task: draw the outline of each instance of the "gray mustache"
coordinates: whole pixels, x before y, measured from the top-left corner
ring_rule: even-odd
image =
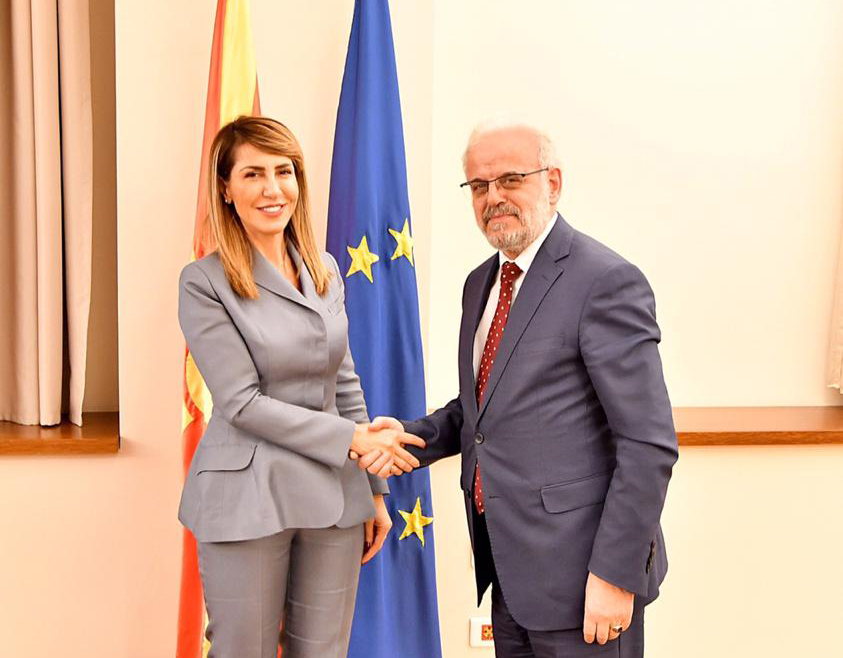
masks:
[[[504,203],[501,203],[494,206],[489,206],[485,209],[482,217],[485,224],[495,217],[505,215],[510,215],[514,216],[520,220],[521,216],[520,210],[516,207],[512,205]]]

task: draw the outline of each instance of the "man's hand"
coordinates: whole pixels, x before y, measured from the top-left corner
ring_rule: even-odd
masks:
[[[376,494],[373,497],[376,510],[375,517],[366,521],[364,526],[365,532],[365,551],[362,557],[362,565],[371,559],[380,551],[389,532],[392,526],[392,522],[385,504],[382,494]]]
[[[398,420],[396,418],[383,416],[379,416],[370,422],[369,427],[372,430],[391,429],[400,432],[404,432],[403,424]]]
[[[601,645],[618,637],[619,633],[613,631],[610,627],[620,625],[624,631],[629,627],[633,612],[634,594],[610,583],[589,572],[585,594],[585,609],[583,629],[585,642],[590,644],[596,640]]]
[[[393,430],[399,433],[399,441],[400,445],[396,450],[394,457],[394,464],[391,475],[398,475],[411,472],[414,468],[418,468],[420,464],[417,458],[403,448],[404,444],[408,443],[422,448],[426,447],[424,441],[415,435],[406,433],[401,422],[392,417],[378,416],[369,425],[369,429],[374,431],[385,430]],[[372,460],[366,459],[368,455],[358,462],[359,468],[366,468],[371,472],[367,462]]]
[[[425,443],[421,438],[405,432],[400,422],[393,418],[379,417],[368,425],[359,425],[348,456],[358,461],[358,467],[381,477],[392,475],[399,475],[405,472],[409,473],[420,465],[418,460],[403,447],[407,443],[424,449]],[[374,438],[376,443],[366,442],[368,437]],[[378,441],[383,438],[387,441]]]

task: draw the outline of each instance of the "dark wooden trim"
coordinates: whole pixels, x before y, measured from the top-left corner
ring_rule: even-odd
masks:
[[[830,406],[806,407],[677,407],[673,410],[675,423],[680,445],[685,446],[783,445],[818,445],[843,444],[843,406]]]
[[[48,427],[21,425],[9,422],[0,422],[0,455],[67,455],[112,454],[117,453],[120,447],[119,428],[119,414],[116,412],[84,413],[82,427],[78,427],[66,421],[59,425]]]
[[[825,406],[821,407],[676,407],[673,411],[680,446],[793,445],[843,445],[843,406]],[[0,455],[59,455],[114,454],[120,450],[119,414],[115,412],[85,413],[83,427],[79,428],[67,422],[53,427],[26,426],[8,422],[0,422]]]

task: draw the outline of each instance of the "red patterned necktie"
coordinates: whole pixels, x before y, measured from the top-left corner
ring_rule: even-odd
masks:
[[[522,271],[514,262],[507,261],[502,265],[500,283],[500,294],[492,323],[487,336],[477,376],[476,389],[476,395],[478,410],[481,406],[488,380],[510,311],[514,283]],[[479,463],[476,461],[474,480],[474,501],[478,514],[484,514],[484,502],[481,477],[479,470]]]

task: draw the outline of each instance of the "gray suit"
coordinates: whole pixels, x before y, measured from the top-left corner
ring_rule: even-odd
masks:
[[[349,350],[341,277],[333,260],[327,253],[324,260],[335,273],[325,297],[320,297],[297,252],[290,250],[300,271],[301,294],[256,250],[253,275],[261,293],[257,300],[242,299],[230,288],[216,252],[185,267],[180,278],[179,320],[191,352],[214,400],[213,414],[191,464],[181,500],[179,519],[191,530],[198,541],[211,542],[260,538],[291,527],[305,528],[356,525],[373,516],[372,492],[387,492],[385,481],[368,477],[347,457],[356,422],[368,422],[364,398]]]
[[[368,422],[364,398],[349,350],[342,281],[334,259],[325,253],[324,261],[334,273],[327,292],[320,298],[298,252],[289,247],[300,274],[301,294],[255,249],[253,274],[261,296],[245,300],[232,291],[216,252],[185,267],[180,278],[179,319],[186,341],[213,398],[213,413],[188,471],[178,516],[200,543],[200,564],[213,631],[215,655],[274,656],[279,618],[266,618],[269,609],[283,612],[286,569],[307,563],[304,575],[291,572],[289,580],[300,599],[320,577],[319,588],[344,592],[338,601],[321,602],[333,619],[343,618],[343,629],[331,632],[330,648],[310,642],[316,654],[287,651],[285,655],[340,655],[347,640],[362,548],[362,522],[375,515],[372,494],[388,492],[385,481],[362,472],[347,456],[356,422]],[[341,536],[347,547],[340,554],[325,552],[321,564],[312,558],[323,549],[298,548],[299,540],[314,547],[314,533],[306,529],[332,529],[334,534],[320,543],[329,548]],[[258,582],[279,584],[247,603],[255,588],[246,584],[248,573],[262,574]],[[337,623],[329,619],[303,623],[311,630],[323,633]],[[253,633],[244,618],[260,616],[263,631]],[[336,572],[336,584],[325,584],[325,573]],[[277,565],[272,575],[264,572],[268,563]],[[357,525],[360,532],[337,532]],[[221,542],[242,544],[241,551]],[[240,585],[247,591],[232,591]]]
[[[511,615],[524,628],[539,631],[582,628],[585,583],[589,571],[636,594],[641,604],[655,598],[668,566],[659,521],[670,473],[679,452],[657,347],[660,338],[651,288],[640,271],[603,245],[570,227],[560,216],[529,268],[510,312],[481,405],[477,409],[472,351],[475,333],[498,269],[497,254],[469,274],[465,284],[459,342],[459,396],[426,418],[404,424],[407,431],[427,439],[426,450],[412,450],[425,466],[440,458],[462,453],[461,485],[476,555],[478,550],[471,492],[475,463],[479,463],[485,499],[485,516],[493,565],[484,564],[481,554],[476,561],[478,601],[496,575]]]

